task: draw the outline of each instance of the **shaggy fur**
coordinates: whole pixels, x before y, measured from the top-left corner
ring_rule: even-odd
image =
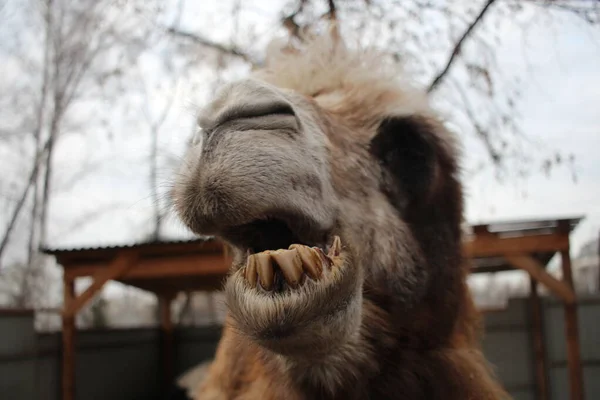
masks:
[[[327,39],[316,40],[299,49],[271,49],[268,65],[248,79],[225,86],[198,118],[201,129],[196,144],[191,148],[173,192],[174,203],[182,220],[196,233],[216,235],[233,245],[234,263],[225,287],[229,313],[216,357],[204,381],[193,391],[196,399],[498,399],[508,397],[494,380],[478,346],[478,320],[465,281],[466,269],[461,250],[462,193],[459,181],[455,140],[429,108],[425,97],[399,81],[396,72],[374,53],[351,51]],[[342,250],[317,280],[305,277],[301,286],[272,291],[250,285],[245,276],[248,254],[283,248],[295,243],[326,249],[336,235],[341,238]]]

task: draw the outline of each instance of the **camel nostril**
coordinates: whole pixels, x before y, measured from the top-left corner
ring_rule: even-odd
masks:
[[[250,104],[235,105],[223,111],[218,117],[214,126],[218,126],[228,122],[244,119],[249,119],[272,116],[288,116],[297,117],[291,105],[286,102],[281,101],[273,102],[274,101],[262,102],[258,101]]]

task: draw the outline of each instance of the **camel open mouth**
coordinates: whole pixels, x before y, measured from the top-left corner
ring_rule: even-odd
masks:
[[[291,244],[299,244],[311,247],[318,247],[325,251],[328,251],[328,243],[330,243],[333,236],[333,232],[318,227],[318,223],[308,216],[304,216],[284,214],[277,214],[277,216],[269,216],[241,225],[227,228],[220,235],[234,245],[239,247],[251,254],[257,253],[269,250],[288,249]]]
[[[252,287],[257,287],[257,279],[263,289],[273,292],[281,292],[292,289],[305,280],[305,272],[310,279],[317,280],[322,272],[322,264],[331,265],[333,262],[327,254],[339,252],[339,237],[337,240],[338,248],[333,250],[334,236],[331,230],[316,229],[317,223],[309,217],[279,213],[275,216],[266,217],[241,225],[227,228],[220,235],[234,245],[242,249],[245,257],[241,264],[245,266],[245,274]]]

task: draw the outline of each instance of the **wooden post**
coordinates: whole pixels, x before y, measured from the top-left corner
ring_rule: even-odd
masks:
[[[565,334],[567,342],[567,359],[569,375],[570,395],[571,400],[584,400],[584,392],[583,375],[581,363],[580,349],[578,327],[577,302],[574,303],[564,305],[565,327]],[[574,290],[570,256],[568,250],[560,252],[562,261],[563,280]]]
[[[538,292],[537,282],[534,278],[530,276],[530,301],[532,321],[532,338],[535,360],[536,387],[538,400],[548,400],[547,364],[543,328],[542,307]]]
[[[75,317],[78,311],[80,311],[103,287],[109,280],[115,279],[120,277],[135,265],[138,258],[138,252],[125,251],[121,251],[107,267],[94,274],[92,284],[82,293],[78,296],[73,298],[67,306],[66,304],[63,312],[67,317],[71,316]]]
[[[161,361],[163,380],[163,391],[165,394],[173,382],[174,372],[174,357],[173,334],[173,325],[171,313],[171,303],[174,296],[171,292],[168,294],[160,294],[158,299],[159,303],[160,335],[161,345]]]
[[[62,400],[75,400],[75,335],[76,331],[74,315],[67,315],[63,312],[62,321]],[[75,296],[74,279],[65,277],[64,280],[64,309],[68,309],[71,305]]]
[[[521,269],[529,273],[530,277],[543,284],[566,303],[569,304],[575,303],[576,297],[574,290],[568,283],[556,279],[545,270],[544,266],[532,257],[524,254],[517,254],[515,255],[506,255],[505,258],[511,266]]]

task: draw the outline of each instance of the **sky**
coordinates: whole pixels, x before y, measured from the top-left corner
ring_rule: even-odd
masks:
[[[557,149],[575,155],[576,182],[568,168],[559,168],[548,177],[541,173],[535,173],[526,180],[499,182],[490,168],[465,176],[467,221],[472,223],[565,216],[586,216],[572,236],[575,253],[589,239],[597,237],[600,231],[600,114],[600,29],[584,28],[580,20],[566,18],[559,24],[538,23],[529,27],[525,35],[509,24],[503,27],[500,46],[496,49],[499,68],[509,71],[522,71],[522,98],[519,104],[523,131],[537,142],[531,149]],[[123,117],[114,124],[121,127],[114,132],[112,140],[90,140],[90,136],[69,135],[62,138],[56,152],[58,189],[51,202],[49,247],[79,247],[128,244],[145,240],[152,224],[150,217],[152,208],[147,171],[141,167],[149,155],[149,136],[144,128]],[[165,98],[175,97],[159,139],[163,160],[160,170],[161,192],[166,193],[174,175],[173,164],[165,159],[178,160],[183,153],[186,141],[192,129],[196,107],[208,98],[211,87],[202,83],[209,81],[210,71],[198,69],[196,83],[193,88],[181,81],[174,92],[149,88],[151,102],[147,105],[153,114],[158,114],[165,105]],[[165,235],[170,238],[183,238],[191,236],[185,227],[172,216],[165,220]],[[204,20],[211,21],[210,14],[221,15],[222,10],[204,9],[199,5],[183,17],[182,25],[194,23],[194,18],[201,14]],[[73,186],[61,189],[62,185],[80,169],[82,164],[93,166],[93,173],[80,180]],[[160,82],[160,66],[150,58],[143,63],[151,83]],[[250,7],[245,18],[268,18],[268,6],[264,1]],[[465,144],[464,165],[473,166],[479,148],[467,140]],[[131,98],[131,112],[138,113],[145,107],[143,98]],[[232,21],[213,21],[204,29],[216,32],[214,39],[219,41],[218,26]],[[273,28],[263,26],[263,35],[270,35]]]
[[[600,31],[586,30],[578,20],[566,20],[561,26],[538,25],[531,28],[525,37],[515,30],[506,32],[496,58],[507,68],[525,71],[520,106],[523,117],[522,131],[534,137],[537,143],[535,147],[557,149],[566,154],[572,153],[575,157],[575,181],[569,168],[559,168],[548,177],[539,173],[524,181],[501,184],[494,180],[491,172],[485,172],[467,180],[467,219],[471,222],[494,220],[541,218],[560,216],[586,216],[572,236],[572,248],[576,251],[589,239],[598,237],[600,231]]]
[[[524,180],[501,182],[495,179],[493,171],[488,169],[466,178],[466,217],[469,222],[476,223],[500,220],[543,218],[562,216],[586,216],[572,237],[574,251],[600,232],[600,132],[600,31],[583,27],[580,20],[565,18],[563,22],[552,24],[537,23],[529,27],[525,33],[508,25],[502,33],[502,43],[497,49],[498,68],[522,72],[522,98],[520,104],[523,131],[538,143],[532,148],[555,149],[575,155],[576,181],[567,166],[553,171],[549,177],[538,172]],[[100,204],[113,210],[111,217],[103,216],[74,231],[72,235],[56,235],[55,246],[97,245],[104,243],[119,243],[143,240],[144,227],[149,223],[147,216],[151,205],[145,179],[136,179],[135,164],[148,155],[148,141],[137,135],[124,135],[119,143],[120,149],[110,148],[110,144],[92,143],[92,149],[76,152],[86,157],[89,152],[99,153],[98,145],[108,146],[105,150],[114,158],[125,152],[127,162],[119,162],[105,171],[106,177],[78,183],[75,196],[72,192],[57,196],[53,204],[53,217],[59,221],[63,213],[70,215],[70,210],[81,208],[82,198],[95,198],[92,209]],[[176,157],[181,155],[191,128],[190,121],[201,96],[179,87],[170,116],[174,123],[161,133],[160,142],[162,148],[167,149]],[[188,231],[173,218],[168,218],[166,230],[170,236],[185,237]],[[63,143],[62,150],[72,158],[73,150],[91,145],[76,137],[69,139],[73,143]],[[165,188],[173,177],[171,167],[161,170],[161,179]],[[468,167],[472,161],[470,151],[478,151],[467,141],[464,154],[464,163]]]

